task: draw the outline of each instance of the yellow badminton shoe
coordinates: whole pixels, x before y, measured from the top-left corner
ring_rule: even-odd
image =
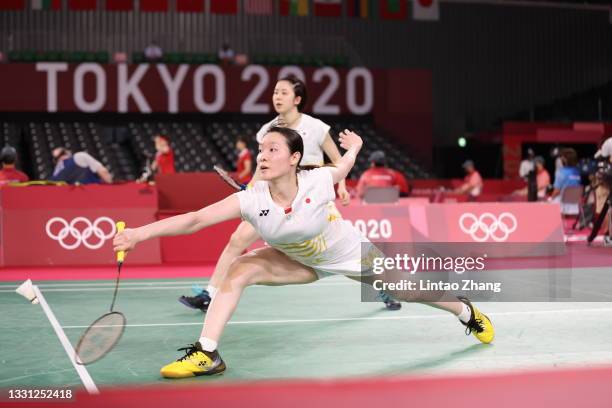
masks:
[[[160,372],[163,377],[176,379],[181,378],[188,378],[196,376],[209,376],[223,373],[226,367],[217,350],[213,352],[204,351],[198,341],[194,344],[191,344],[187,347],[179,349],[177,351],[185,351],[185,355],[177,360],[161,368]]]
[[[477,339],[483,343],[488,344],[492,342],[495,335],[495,331],[491,321],[487,316],[482,313],[474,306],[471,303],[466,297],[459,297],[459,300],[469,306],[471,310],[471,315],[470,319],[467,323],[461,322],[466,328],[466,335],[473,334]]]

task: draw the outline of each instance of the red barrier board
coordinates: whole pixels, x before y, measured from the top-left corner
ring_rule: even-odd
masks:
[[[558,204],[538,203],[476,203],[430,204],[408,198],[393,204],[364,204],[355,199],[347,208],[337,202],[336,206],[344,219],[350,222],[365,236],[373,242],[428,243],[475,243],[475,247],[482,248],[484,243],[488,251],[493,257],[536,256],[548,256],[563,253],[565,246],[560,210]],[[162,238],[162,254],[164,262],[215,262],[238,224],[238,220],[218,225],[193,235],[167,238]],[[264,246],[263,241],[258,241],[250,249]],[[469,247],[463,244],[462,249]]]
[[[99,185],[69,186],[6,187],[0,190],[1,231],[0,266],[78,265],[107,265],[116,263],[112,247],[112,238],[115,232],[115,221],[124,220],[128,226],[146,224],[154,221],[157,210],[157,191],[153,187],[136,184],[110,186]],[[136,264],[157,264],[161,262],[159,240],[154,239],[139,245],[139,250],[129,255],[130,262]]]
[[[159,212],[173,214],[197,210],[211,204],[223,199],[236,191],[223,181],[216,172],[193,172],[189,173],[159,174],[155,178],[155,185],[158,191],[159,197]]]
[[[563,242],[564,238],[559,205],[550,203],[462,203],[460,204],[431,204],[424,206],[411,206],[409,211],[412,225],[415,231],[414,239],[441,242],[496,242],[519,243]]]
[[[412,199],[400,199],[399,203],[391,204],[366,204],[353,202],[350,206],[343,207],[337,201],[337,207],[344,219],[348,221],[364,235],[370,240],[374,242],[410,242],[412,239],[412,228],[410,224],[410,220],[409,209],[410,205],[416,202],[422,205],[422,201],[416,201]]]
[[[423,206],[411,206],[409,210],[414,242],[433,243],[475,244],[474,248],[486,248],[491,257],[547,256],[564,254],[565,248],[563,228],[559,205],[550,203],[446,203],[444,204],[430,204]],[[459,245],[463,250],[467,245]]]
[[[161,254],[163,263],[216,263],[224,248],[229,241],[231,234],[235,231],[241,220],[233,220],[209,227],[194,234],[161,238]],[[164,213],[159,218],[161,219],[180,214]]]
[[[127,184],[112,186],[84,186],[8,188],[0,189],[0,266],[67,265],[108,265],[114,263],[111,244],[115,220],[125,220],[129,226],[138,226],[179,213],[168,211],[157,215],[158,197],[156,187],[139,184]],[[529,250],[518,253],[504,252],[505,256],[528,256],[551,255],[549,247],[538,253],[539,244],[560,244],[564,248],[562,222],[558,205],[545,203],[479,203],[427,204],[425,199],[409,199],[393,204],[364,204],[355,199],[348,207],[337,206],[343,217],[372,241],[401,242],[536,244],[526,246]],[[162,262],[215,262],[240,221],[234,220],[207,229],[196,234],[152,240],[140,244],[138,250],[129,255],[133,264],[156,264]]]

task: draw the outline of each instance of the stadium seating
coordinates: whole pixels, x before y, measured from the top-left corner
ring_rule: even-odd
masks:
[[[227,168],[229,164],[215,147],[208,136],[203,131],[202,124],[189,122],[160,123],[154,122],[142,122],[136,123],[132,122],[128,124],[130,130],[131,146],[140,163],[145,163],[147,158],[153,158],[155,154],[154,144],[152,140],[156,134],[161,134],[169,137],[174,150],[176,170],[180,172],[211,171],[214,165],[219,165]]]
[[[52,175],[53,167],[51,152],[54,147],[63,146],[73,151],[87,151],[109,168],[116,178],[120,178],[126,174],[127,170],[119,166],[117,156],[112,153],[111,145],[102,138],[99,125],[91,122],[32,122],[23,127],[26,134],[25,141],[29,146],[30,157],[33,162],[33,179],[47,179]]]
[[[381,150],[385,152],[389,166],[403,173],[409,178],[429,178],[428,174],[418,165],[414,162],[376,130],[369,123],[335,123],[331,130],[332,137],[336,139],[339,132],[347,128],[355,131],[364,138],[364,147],[350,176],[357,178],[363,171],[369,167],[368,157],[374,150]],[[254,153],[258,150],[255,139],[248,136],[255,135],[263,124],[259,122],[213,122],[208,125],[206,133],[212,138],[218,148],[229,163],[235,163],[237,159],[237,154],[234,147],[236,138],[241,135],[250,140],[249,147]]]
[[[612,82],[608,82],[574,94],[557,99],[514,114],[505,116],[500,118],[499,123],[507,121],[540,121],[563,122],[588,121],[601,121],[602,118],[608,118],[612,116]]]
[[[280,66],[285,65],[312,66],[322,66],[345,67],[349,67],[349,57],[341,55],[323,56],[291,55],[262,54],[253,56],[252,62],[256,64]]]
[[[86,62],[107,63],[111,60],[108,51],[67,51],[55,50],[45,51],[23,50],[15,50],[8,53],[8,61],[21,63],[42,62],[64,62],[79,63]],[[318,67],[323,66],[346,67],[350,65],[349,57],[344,55],[306,55],[262,54],[251,57],[254,64],[280,66],[284,65],[313,66]],[[219,64],[219,59],[216,53],[188,52],[176,52],[168,51],[163,55],[162,62],[170,64]],[[136,64],[146,62],[143,52],[132,52],[131,62]]]
[[[21,51],[9,51],[8,56],[9,62],[29,63],[34,62],[57,62],[55,61],[78,63],[84,62],[109,63],[109,53],[105,51],[88,52],[86,51],[61,51],[59,50],[43,51],[23,50]]]
[[[255,155],[258,148],[254,136],[264,123],[245,117],[240,120],[193,122],[186,121],[176,122],[132,121],[125,123],[64,122],[31,122],[24,124],[0,123],[0,144],[9,144],[26,153],[22,159],[24,169],[29,169],[33,179],[48,179],[53,171],[51,152],[54,147],[63,146],[74,151],[86,151],[99,160],[110,170],[116,180],[135,180],[141,175],[148,160],[152,160],[155,154],[153,135],[160,134],[167,135],[174,150],[176,170],[180,172],[211,171],[215,164],[232,170],[237,159],[235,143],[238,136],[245,136],[249,141],[249,147]],[[355,123],[334,123],[330,132],[335,140],[338,132],[346,128],[354,130],[364,138],[364,147],[350,176],[356,179],[369,165],[367,158],[373,150],[382,150],[386,153],[389,166],[402,172],[409,178],[429,178],[429,174],[408,157],[369,122]]]
[[[0,122],[0,146],[9,145],[14,147],[19,148],[21,144],[21,139],[18,126],[14,124]]]

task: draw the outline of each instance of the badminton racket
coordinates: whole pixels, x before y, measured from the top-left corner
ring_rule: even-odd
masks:
[[[220,167],[215,165],[214,169],[221,178],[229,185],[233,188],[238,191],[241,191],[246,189],[246,185],[242,184],[235,180],[227,171]]]
[[[120,251],[116,253],[117,259],[117,273],[113,297],[109,312],[96,319],[85,331],[81,336],[75,351],[76,355],[75,361],[79,364],[84,365],[90,364],[102,358],[113,349],[120,339],[125,329],[126,319],[122,313],[114,310],[115,303],[117,296],[120,278],[121,269],[125,256],[125,251]],[[125,227],[125,223],[121,221],[116,224],[117,232],[121,232]]]

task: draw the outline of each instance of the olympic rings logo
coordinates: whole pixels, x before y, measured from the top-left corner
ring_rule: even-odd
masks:
[[[479,242],[484,242],[491,239],[497,242],[502,242],[507,240],[510,234],[514,232],[518,226],[517,218],[512,214],[508,212],[503,212],[497,218],[493,213],[486,212],[478,217],[471,213],[464,213],[459,219],[459,226],[464,233],[469,234],[474,241]]]
[[[76,217],[69,223],[64,219],[60,217],[52,217],[46,224],[46,233],[52,239],[58,241],[61,246],[67,250],[73,250],[77,248],[82,244],[87,248],[93,250],[101,248],[107,240],[113,237],[116,232],[115,222],[110,217],[99,217],[93,223],[88,219],[84,217]],[[110,231],[106,234],[99,226],[104,223],[110,224]],[[57,234],[53,234],[52,227],[58,223],[62,226]],[[66,240],[68,236],[72,237],[75,241],[74,243],[67,243],[72,240]],[[76,228],[81,225],[84,228]]]

